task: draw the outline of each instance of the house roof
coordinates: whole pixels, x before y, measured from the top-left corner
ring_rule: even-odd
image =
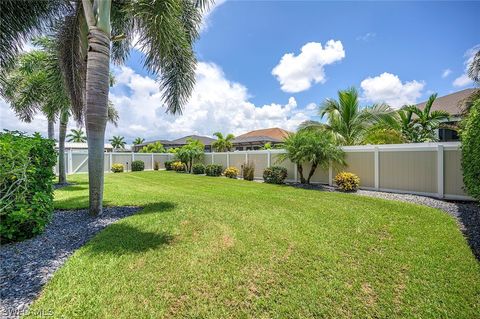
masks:
[[[291,133],[281,128],[268,128],[266,129],[262,129],[251,131],[236,137],[232,143],[253,142],[257,141],[266,142],[281,142]]]
[[[440,97],[437,98],[433,104],[431,110],[443,110],[448,112],[452,115],[458,115],[462,114],[463,105],[465,101],[476,89],[470,88]],[[426,101],[415,105],[422,110],[425,107]]]
[[[132,146],[136,148],[146,146],[150,144],[157,143],[155,142],[160,142],[162,145],[168,143],[170,143],[170,141],[166,140],[155,140],[151,141],[148,141],[140,144],[136,144]]]
[[[165,144],[174,145],[182,145],[187,144],[187,141],[186,140],[190,138],[195,140],[199,140],[205,145],[210,145],[217,140],[206,136],[190,135],[188,136],[182,137],[171,141],[169,142],[165,142]]]

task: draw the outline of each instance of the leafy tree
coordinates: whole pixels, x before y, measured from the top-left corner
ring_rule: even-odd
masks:
[[[341,165],[345,164],[344,159],[344,153],[337,143],[337,142],[332,132],[327,130],[301,130],[296,133],[291,134],[286,138],[283,144],[283,148],[288,152],[279,156],[279,161],[289,160],[297,165],[297,170],[300,176],[300,180],[302,184],[309,184],[312,177],[319,166],[325,169],[329,167],[330,163],[333,165]],[[306,161],[311,163],[311,168],[306,179],[304,176],[303,165]]]
[[[58,26],[56,34],[59,44],[59,55],[62,61],[62,69],[70,95],[75,117],[80,120],[85,109],[86,124],[89,152],[88,156],[90,213],[96,215],[102,212],[104,169],[104,139],[107,120],[108,96],[110,77],[109,69],[111,60],[115,63],[123,63],[128,57],[135,35],[139,39],[137,43],[145,54],[144,65],[148,71],[158,76],[165,103],[169,112],[180,113],[194,87],[196,61],[193,49],[194,41],[198,38],[203,8],[208,7],[209,0],[174,0],[158,1],[154,0],[132,1],[100,0],[76,0],[26,1],[6,0],[0,2],[2,21],[0,28],[0,69],[7,67],[19,52],[23,41],[33,34],[42,32],[56,20]],[[2,71],[0,78],[3,82],[4,76]]]
[[[217,140],[214,142],[212,144],[213,149],[218,152],[223,152],[230,151],[233,147],[233,141],[235,137],[233,134],[229,134],[225,136],[221,133],[216,131],[213,135],[217,137]]]
[[[81,128],[78,129],[71,129],[71,133],[66,135],[67,139],[68,137],[68,142],[83,143],[87,142],[87,138],[85,134]]]
[[[109,140],[111,144],[114,149],[124,149],[126,144],[124,137],[120,136],[114,136],[110,139]]]
[[[323,102],[319,109],[319,113],[322,118],[326,116],[327,120],[326,124],[314,121],[308,121],[301,124],[301,129],[318,130],[330,130],[341,145],[357,145],[365,143],[365,136],[368,129],[373,125],[382,120],[392,117],[394,112],[390,107],[384,104],[362,107],[360,106],[358,94],[357,90],[353,87],[349,89],[338,91],[338,100],[328,99]]]
[[[187,144],[176,150],[175,154],[176,158],[185,164],[187,172],[191,172],[192,167],[195,161],[200,160],[204,154],[204,150],[205,146],[201,141],[194,139],[190,138],[186,140]]]
[[[139,152],[142,153],[165,153],[165,149],[163,145],[158,141],[154,143],[151,143],[143,147]]]
[[[143,138],[138,137],[134,140],[133,140],[132,144],[134,145],[138,145],[144,143],[145,139]]]

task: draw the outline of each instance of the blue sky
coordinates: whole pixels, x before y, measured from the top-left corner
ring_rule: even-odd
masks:
[[[277,126],[292,130],[305,119],[316,119],[316,107],[326,98],[335,97],[337,90],[353,86],[358,88],[364,104],[386,102],[395,107],[425,100],[433,91],[442,95],[473,86],[465,77],[465,63],[471,53],[479,48],[478,15],[480,11],[480,2],[328,2],[306,1],[226,1],[216,5],[207,17],[201,36],[195,47],[199,63],[197,74],[197,87],[182,117],[166,115],[156,83],[141,67],[142,54],[135,49],[125,67],[113,67],[118,83],[111,91],[110,97],[119,110],[121,118],[119,128],[107,127],[107,138],[114,134],[126,136],[128,141],[137,135],[148,139],[161,138],[173,138],[192,133],[210,135],[216,131],[239,134],[252,129]],[[15,121],[5,105],[1,109],[12,121],[2,120],[2,127],[45,132],[47,127],[40,117],[35,123],[28,125]]]

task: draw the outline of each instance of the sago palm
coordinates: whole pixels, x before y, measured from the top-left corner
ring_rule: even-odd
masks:
[[[120,136],[114,136],[110,139],[109,140],[111,144],[114,149],[124,149],[126,144],[124,137]]]
[[[79,129],[71,129],[71,133],[65,136],[68,138],[68,142],[80,143],[84,143],[87,141],[87,137],[81,128]]]
[[[314,129],[325,129],[332,132],[340,144],[345,145],[357,145],[363,143],[368,128],[375,124],[392,116],[393,110],[388,106],[384,104],[376,104],[372,106],[362,107],[360,105],[358,93],[354,87],[349,89],[338,91],[338,100],[332,99],[328,99],[323,102],[319,109],[319,114],[321,118],[326,117],[327,121],[326,124],[314,121],[309,121],[302,123],[301,128],[309,130]]]
[[[212,147],[213,147],[215,151],[220,152],[230,151],[233,147],[233,141],[235,137],[233,134],[229,134],[225,136],[221,133],[216,131],[213,135],[217,137],[216,141],[212,143]]]
[[[147,70],[157,76],[167,110],[173,113],[180,113],[194,87],[196,61],[193,49],[193,44],[198,35],[203,10],[207,5],[209,0],[146,0],[132,1],[110,0],[65,0],[31,1],[5,0],[0,2],[0,10],[2,14],[2,22],[0,26],[0,69],[8,66],[21,49],[21,45],[31,34],[44,31],[53,21],[61,21],[61,26],[57,35],[60,45],[59,53],[62,59],[62,68],[77,119],[81,117],[85,108],[85,122],[88,138],[89,156],[88,160],[90,213],[96,215],[102,212],[104,170],[103,147],[107,117],[110,61],[121,63],[127,59],[133,43],[134,36],[138,35],[138,43],[145,55],[144,65]],[[0,72],[0,82],[5,78]]]

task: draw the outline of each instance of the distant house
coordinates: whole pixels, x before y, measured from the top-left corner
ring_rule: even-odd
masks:
[[[206,136],[193,135],[189,135],[173,140],[157,140],[149,141],[141,144],[133,145],[133,151],[136,152],[140,151],[143,147],[147,145],[152,143],[159,142],[164,146],[166,150],[173,148],[181,147],[187,144],[187,139],[200,140],[205,146],[205,152],[211,152],[212,148],[212,143],[217,140]]]
[[[291,133],[281,128],[269,128],[267,129],[262,129],[251,131],[236,137],[233,141],[233,145],[235,150],[239,151],[246,150],[257,150],[262,148],[266,143],[270,143],[274,145],[282,143],[285,138]]]
[[[440,97],[437,98],[433,104],[431,111],[438,110],[443,110],[449,112],[451,116],[449,120],[443,123],[449,125],[456,126],[461,119],[465,103],[470,95],[474,93],[478,89],[470,88]],[[446,128],[442,128],[438,130],[438,137],[440,141],[458,141],[459,139],[457,132],[455,130]],[[422,109],[425,107],[426,101],[418,104],[417,105],[418,108]]]
[[[82,152],[88,152],[88,145],[89,144],[85,143],[65,142],[65,151],[69,151]],[[105,145],[104,143],[104,151],[107,152],[112,152],[113,150],[113,148],[111,144],[106,143]],[[56,148],[58,151],[58,141],[56,144]]]

